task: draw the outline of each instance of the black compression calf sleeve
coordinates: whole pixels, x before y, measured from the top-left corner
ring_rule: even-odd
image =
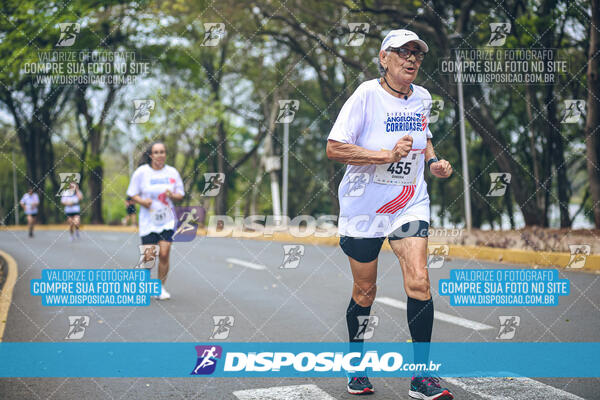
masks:
[[[346,312],[346,318],[350,343],[349,348],[350,352],[357,352],[361,354],[363,353],[364,335],[368,326],[368,317],[370,314],[371,306],[363,307],[356,303],[352,297]],[[364,376],[364,373],[361,373],[353,371],[347,371],[349,377],[356,376]],[[356,358],[351,363],[351,365],[357,365],[358,362]],[[365,322],[365,318],[361,318],[361,322],[358,318],[362,316],[367,317]]]
[[[407,306],[407,316],[410,333],[413,343],[422,343],[414,345],[415,363],[428,363],[429,359],[429,343],[431,340],[434,312],[433,302],[431,298],[429,300],[423,301],[408,297]]]
[[[359,324],[359,316],[370,316],[371,306],[363,307],[356,303],[352,297],[346,312],[346,317],[349,336],[349,341],[355,343],[360,343],[364,342],[363,336],[365,327],[369,324]]]

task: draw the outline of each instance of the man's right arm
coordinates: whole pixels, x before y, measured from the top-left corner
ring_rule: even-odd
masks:
[[[401,158],[406,157],[412,148],[412,137],[407,135],[401,138],[396,144],[392,150],[369,150],[354,144],[340,142],[329,139],[327,145],[326,151],[329,159],[346,164],[357,165],[385,164],[399,161]]]

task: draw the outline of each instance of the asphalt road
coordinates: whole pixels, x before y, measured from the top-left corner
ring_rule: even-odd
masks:
[[[20,270],[2,341],[9,342],[64,342],[68,329],[68,315],[89,315],[90,321],[82,341],[107,342],[207,342],[213,331],[213,316],[233,316],[235,321],[225,342],[347,341],[345,310],[349,300],[352,281],[347,259],[339,247],[305,245],[305,252],[296,268],[282,270],[285,243],[225,238],[197,237],[192,243],[174,243],[167,287],[173,297],[167,301],[153,301],[149,307],[45,307],[29,293],[30,280],[40,277],[43,268],[132,268],[137,263],[139,238],[134,234],[83,231],[81,241],[70,242],[65,231],[38,231],[32,240],[22,231],[0,231],[0,248],[14,256]],[[1,378],[0,399],[241,399],[349,399],[343,378],[293,379],[151,378]],[[451,307],[448,298],[437,296],[438,279],[447,278],[451,268],[506,268],[514,266],[456,259],[446,261],[442,268],[430,270],[436,312],[456,317],[452,322],[435,317],[433,340],[453,342],[498,342],[499,316],[512,315],[521,317],[514,341],[549,342],[600,341],[600,275],[561,271],[561,277],[571,281],[571,295],[560,298],[560,305],[552,307]],[[458,399],[600,399],[600,379],[502,379],[472,379],[451,379],[446,382]],[[394,305],[406,301],[398,262],[391,252],[382,252],[380,256],[377,297],[385,300],[374,304],[372,314],[380,318],[372,341],[405,341],[410,338],[406,322],[406,312]],[[372,378],[377,393],[371,399],[408,399],[409,378]],[[475,330],[464,321],[488,325],[491,329]]]

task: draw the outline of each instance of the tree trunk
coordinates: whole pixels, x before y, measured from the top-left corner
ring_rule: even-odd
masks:
[[[587,102],[587,113],[585,129],[587,163],[587,167],[589,178],[590,190],[594,206],[593,209],[594,220],[596,228],[600,228],[600,208],[598,205],[600,201],[600,166],[599,164],[600,146],[599,134],[600,120],[600,81],[598,75],[599,68],[598,53],[600,49],[598,30],[600,23],[600,0],[591,0],[592,15],[590,22],[590,45],[588,55],[587,82],[588,91]]]
[[[497,155],[496,161],[501,170],[510,173],[515,177],[524,175],[519,173],[520,166],[516,164],[514,159],[503,146],[504,140],[497,131],[496,127],[485,105],[481,105],[480,108],[472,108],[469,113],[466,113],[466,117],[482,138],[484,144],[489,150],[493,154]],[[513,192],[516,200],[520,206],[525,222],[527,226],[537,225],[539,226],[543,225],[543,216],[533,200],[531,202],[531,190],[524,181],[523,184],[518,184],[512,185]]]
[[[227,157],[227,143],[226,132],[223,119],[221,119],[218,124],[217,131],[216,157],[217,159],[217,171],[226,175],[224,183],[221,187],[219,192],[215,199],[215,215],[226,215],[228,210],[227,208],[228,188],[229,182],[232,178],[229,175],[235,172],[228,168]]]

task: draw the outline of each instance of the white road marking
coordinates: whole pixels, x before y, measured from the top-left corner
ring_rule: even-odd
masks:
[[[268,268],[265,265],[257,264],[242,260],[234,258],[228,258],[225,260],[229,263],[230,263],[238,265],[257,270],[264,270]]]
[[[119,241],[121,240],[118,236],[108,235],[103,235],[102,234],[101,239],[106,240],[115,241]]]
[[[237,391],[232,393],[240,400],[335,400],[335,398],[331,396],[314,384],[308,384],[306,385],[300,385],[275,387]]]
[[[443,378],[444,380],[465,390],[486,399],[493,400],[528,400],[533,398],[540,399],[565,400],[585,400],[573,394],[532,379],[523,377],[509,379],[505,378]]]
[[[496,329],[491,326],[481,323],[458,317],[438,311],[434,311],[434,318],[439,320],[461,326],[478,331],[492,329]],[[376,297],[374,301],[384,304],[401,309],[406,310],[408,305],[404,302],[388,297]]]

